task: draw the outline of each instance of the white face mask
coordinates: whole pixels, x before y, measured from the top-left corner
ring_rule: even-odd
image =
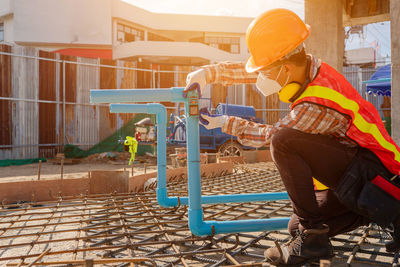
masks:
[[[280,75],[282,69],[282,65],[277,76],[275,80],[273,79],[267,78],[261,71],[259,74],[257,78],[256,85],[257,89],[265,96],[268,96],[274,93],[276,93],[280,91],[283,87],[276,81]],[[288,82],[289,76],[288,77],[286,83]]]

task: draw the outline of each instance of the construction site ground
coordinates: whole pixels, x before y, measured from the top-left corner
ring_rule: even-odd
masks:
[[[195,237],[188,228],[188,218],[187,207],[163,208],[157,203],[155,189],[151,188],[146,192],[113,193],[60,198],[58,200],[5,206],[0,209],[0,266],[90,266],[129,266],[129,262],[137,266],[268,266],[263,261],[263,251],[267,248],[273,246],[275,241],[286,242],[291,238],[286,230],[231,234],[222,234],[206,237]],[[389,238],[376,226],[372,224],[332,238],[335,256],[330,262],[325,262],[323,266],[398,266],[399,254],[385,253],[384,244]],[[279,175],[272,162],[250,164],[236,164],[232,174],[222,174],[211,177],[202,177],[202,191],[204,195],[234,194],[285,191]],[[264,202],[214,204],[204,205],[204,220],[223,220],[260,219],[291,216],[292,212],[290,202],[285,200]],[[77,164],[63,166],[64,178],[87,177],[89,170],[130,170],[126,160],[119,161],[105,159],[84,161]],[[39,163],[29,165],[0,168],[0,180],[36,180]],[[56,179],[60,177],[61,165],[50,163],[41,163],[41,179]],[[172,196],[187,196],[187,180],[181,180],[168,183],[168,193]],[[142,158],[134,167],[135,175],[156,170],[154,159]]]

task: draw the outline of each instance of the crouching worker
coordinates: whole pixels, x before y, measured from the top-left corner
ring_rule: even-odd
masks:
[[[211,115],[203,112],[200,116],[201,123],[208,129],[221,127],[224,132],[236,136],[243,145],[257,147],[270,144],[272,158],[280,173],[282,180],[290,198],[294,213],[290,221],[288,229],[293,238],[278,248],[270,248],[265,251],[266,261],[278,265],[295,265],[322,258],[333,257],[332,246],[328,238],[373,222],[384,228],[395,229],[391,233],[393,240],[385,245],[388,252],[399,251],[400,245],[400,149],[388,134],[374,106],[362,98],[346,79],[331,66],[306,53],[303,43],[310,33],[310,28],[294,13],[285,9],[275,9],[263,13],[249,25],[246,36],[248,48],[251,54],[246,63],[234,63],[224,62],[206,66],[188,75],[185,92],[198,87],[202,91],[207,83],[220,83],[224,85],[239,83],[255,83],[259,91],[265,96],[278,93],[280,100],[291,104],[291,111],[287,116],[272,125],[259,124],[234,117]],[[315,191],[313,177],[330,189]]]

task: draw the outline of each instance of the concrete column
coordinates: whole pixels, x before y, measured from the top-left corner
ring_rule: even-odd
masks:
[[[391,102],[392,132],[392,136],[395,142],[399,145],[400,143],[400,85],[400,18],[400,1],[394,0],[390,0],[391,34],[391,79],[392,77],[391,86]]]
[[[117,20],[113,19],[112,22],[112,46],[114,47],[119,44],[117,40]]]
[[[344,49],[343,9],[342,2],[341,0],[327,0],[323,1],[317,0],[305,0],[305,22],[311,26],[311,34],[306,43],[306,51],[314,55],[330,65],[340,72],[342,72]]]

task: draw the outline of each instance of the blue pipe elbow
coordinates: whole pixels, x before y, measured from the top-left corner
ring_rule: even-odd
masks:
[[[190,209],[189,207],[188,212],[188,222],[189,228],[192,233],[197,236],[209,236],[213,234],[212,226],[208,223],[212,223],[214,221],[210,221],[204,222],[203,217],[203,210],[201,209]]]
[[[157,103],[149,103],[145,105],[147,105],[147,109],[149,114],[156,114],[157,118],[157,125],[162,126],[160,125],[165,126],[164,124],[166,123],[166,118],[167,112],[165,106],[161,104]]]
[[[159,204],[161,206],[166,208],[171,207],[175,207],[179,205],[179,203],[178,198],[174,197],[168,197],[167,194],[167,188],[159,188],[157,187],[156,189],[157,201]]]

